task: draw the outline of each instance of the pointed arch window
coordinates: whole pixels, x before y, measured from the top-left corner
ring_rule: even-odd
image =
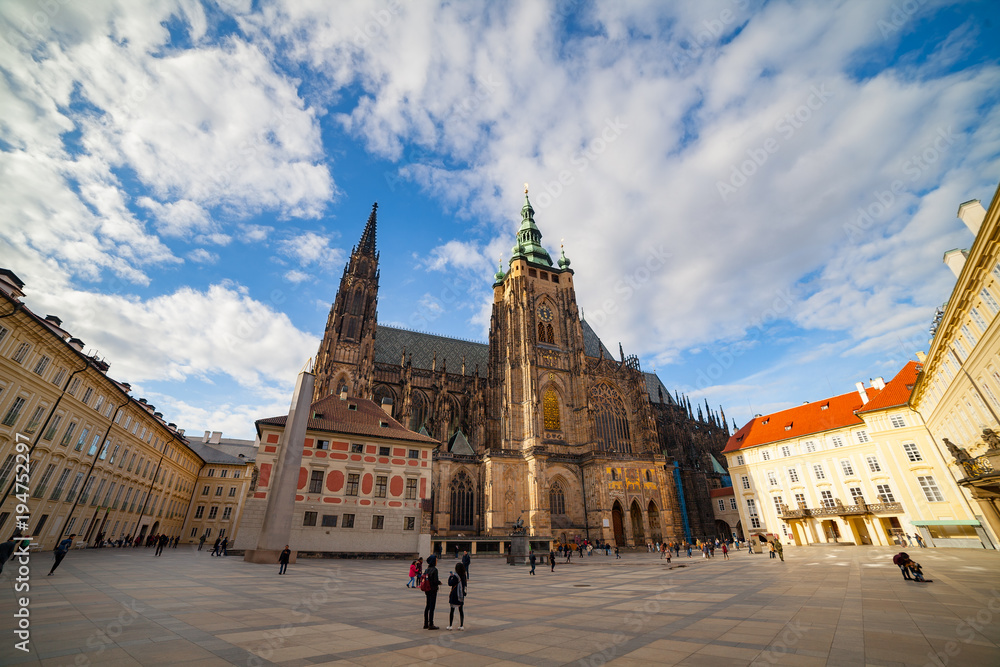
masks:
[[[627,412],[624,403],[616,390],[608,384],[603,382],[595,385],[591,390],[591,402],[593,406],[595,434],[598,446],[601,450],[625,453],[632,453]]]
[[[359,288],[353,292],[350,313],[353,315],[361,315],[363,314],[365,298],[364,289]]]
[[[563,491],[559,482],[554,482],[550,488],[549,496],[550,504],[550,512],[554,515],[565,515],[565,499]]]
[[[539,343],[554,345],[554,330],[551,324],[547,324],[539,321],[538,326],[538,339]]]
[[[559,402],[558,396],[554,389],[550,388],[544,393],[543,400],[543,406],[544,428],[548,431],[557,431],[561,430],[561,426]]]
[[[418,431],[420,427],[425,425],[428,412],[428,407],[427,402],[422,393],[418,391],[413,391],[411,398],[411,403],[410,430],[414,431]]]
[[[474,491],[472,481],[463,469],[452,481],[450,488],[451,510],[451,529],[470,529],[474,527]]]

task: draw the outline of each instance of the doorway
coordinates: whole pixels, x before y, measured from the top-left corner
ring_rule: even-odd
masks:
[[[638,502],[634,500],[630,510],[634,541],[634,546],[644,546],[646,543],[645,534],[643,526],[643,516],[642,511],[639,506]]]
[[[614,539],[617,546],[625,546],[625,537],[623,521],[623,511],[619,502],[615,501],[612,511],[612,520],[614,536]]]

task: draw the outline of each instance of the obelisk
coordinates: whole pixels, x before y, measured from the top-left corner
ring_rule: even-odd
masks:
[[[291,526],[303,453],[304,442],[310,415],[315,376],[311,371],[311,361],[299,374],[297,380],[283,434],[279,444],[263,521],[255,549],[246,551],[243,560],[256,563],[277,563],[280,553],[290,541]],[[292,554],[293,563],[296,553],[293,547]]]

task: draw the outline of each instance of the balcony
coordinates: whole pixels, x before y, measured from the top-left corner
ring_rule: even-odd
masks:
[[[902,504],[894,502],[890,503],[886,502],[869,504],[860,499],[856,505],[843,505],[839,499],[835,499],[834,504],[816,508],[808,508],[803,505],[796,509],[790,509],[785,505],[781,505],[781,519],[798,519],[810,517],[846,516],[862,516],[870,514],[895,514],[903,512]]]
[[[973,480],[994,474],[996,472],[992,459],[996,458],[996,455],[985,454],[977,457],[959,461],[964,469],[966,480]]]

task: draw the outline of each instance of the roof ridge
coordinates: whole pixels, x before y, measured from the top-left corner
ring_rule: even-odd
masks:
[[[476,340],[454,336],[448,336],[404,327],[385,324],[377,324],[378,328],[382,328],[419,334],[449,340],[454,340],[488,346],[490,344],[485,341]]]

